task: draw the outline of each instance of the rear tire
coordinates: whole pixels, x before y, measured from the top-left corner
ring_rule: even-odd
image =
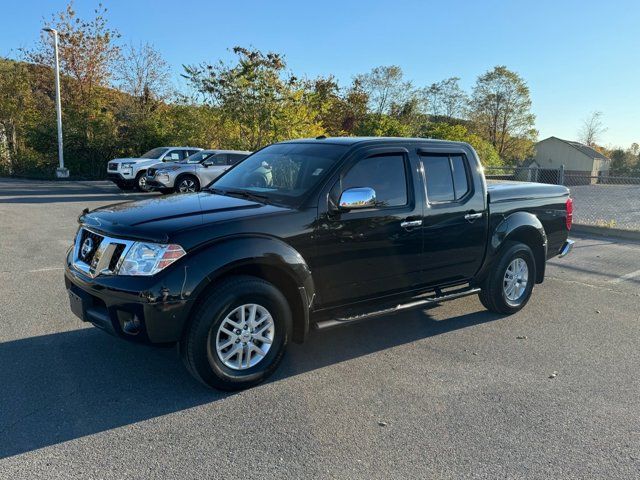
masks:
[[[519,242],[509,242],[503,246],[501,257],[494,265],[481,287],[479,298],[484,307],[493,312],[505,314],[512,314],[522,309],[528,302],[532,293],[536,277],[536,267],[533,253],[527,245]]]
[[[276,370],[284,355],[292,329],[292,319],[291,310],[285,297],[274,285],[259,278],[248,276],[234,276],[217,283],[204,300],[195,309],[190,323],[181,340],[179,351],[187,370],[198,380],[208,386],[224,390],[237,390],[250,387],[263,381]]]

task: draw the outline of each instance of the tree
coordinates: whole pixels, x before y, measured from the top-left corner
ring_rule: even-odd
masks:
[[[524,80],[516,73],[509,70],[504,66],[497,66],[492,70],[487,72],[478,78],[474,87],[470,101],[470,116],[477,133],[492,144],[501,158],[505,160],[523,159],[531,153],[537,132],[534,128],[535,117],[531,112],[531,102],[529,89]]]
[[[137,47],[130,45],[125,49],[118,65],[116,75],[119,88],[137,99],[139,104],[147,105],[155,101],[162,101],[168,98],[170,90],[170,71],[167,63],[159,52],[148,42]]]
[[[369,100],[369,105],[372,113],[377,114],[390,113],[391,109],[400,107],[412,99],[411,98],[416,95],[411,82],[404,80],[402,69],[398,66],[382,66],[373,68],[369,73],[357,75],[355,80],[367,95]]]
[[[57,29],[59,38],[59,52],[61,75],[61,87],[64,142],[66,163],[74,174],[85,176],[103,175],[105,159],[115,154],[119,148],[117,141],[117,127],[114,114],[119,94],[110,88],[115,66],[120,57],[120,48],[114,43],[120,34],[107,25],[106,10],[100,3],[94,11],[94,16],[88,20],[78,17],[71,1],[64,11],[53,15],[45,25]],[[42,33],[38,44],[32,50],[23,50],[24,59],[45,68],[34,70],[35,82],[40,85],[45,85],[44,90],[53,99],[53,68],[54,58],[51,37],[48,33]],[[46,113],[47,121],[36,131],[40,148],[56,144],[55,123],[50,123],[48,119],[56,119],[52,103],[51,110]],[[46,156],[52,161],[50,147],[46,147]]]
[[[423,94],[426,98],[428,111],[431,115],[449,121],[463,117],[465,113],[465,108],[468,100],[466,95],[459,85],[459,77],[451,77],[444,80],[432,84],[427,88],[423,90]]]
[[[107,10],[100,3],[94,11],[95,17],[89,20],[84,20],[78,17],[73,7],[73,2],[70,2],[64,11],[54,14],[46,25],[57,30],[59,38],[59,48],[60,68],[62,75],[69,77],[75,81],[65,83],[71,94],[79,104],[89,105],[96,87],[108,87],[112,76],[113,68],[120,57],[120,48],[112,42],[120,36],[117,31],[108,27],[106,16]],[[53,68],[54,62],[53,48],[50,34],[42,31],[39,44],[32,50],[22,51],[28,61]]]
[[[610,170],[611,175],[622,175],[627,174],[630,166],[629,163],[629,157],[625,151],[621,147],[613,150],[610,154],[611,161]]]
[[[501,160],[494,147],[487,141],[474,134],[470,133],[464,125],[453,125],[443,122],[433,122],[428,124],[421,133],[421,136],[437,139],[465,142],[471,144],[476,151],[480,159],[481,163],[485,166],[498,166],[502,165]]]
[[[603,133],[607,130],[602,121],[603,114],[599,111],[594,111],[586,118],[585,118],[579,132],[579,138],[582,143],[593,147],[598,141]]]
[[[215,65],[186,66],[184,76],[206,100],[212,106],[219,110],[221,121],[233,126],[238,130],[233,144],[236,147],[253,150],[276,141],[304,136],[316,136],[324,132],[317,119],[317,115],[311,107],[309,96],[304,84],[291,74],[285,74],[286,64],[282,56],[272,52],[264,53],[258,50],[234,47],[233,51],[238,57],[237,63],[229,66],[221,61]]]
[[[138,47],[130,45],[124,49],[116,68],[114,76],[119,89],[126,94],[118,96],[114,118],[117,123],[117,140],[120,147],[133,155],[152,148],[160,144],[174,143],[173,138],[181,117],[171,115],[177,109],[166,103],[170,95],[169,68],[160,53],[149,44],[143,44]],[[200,122],[194,120],[194,124],[207,130]]]
[[[24,65],[17,62],[0,60],[0,170],[11,174],[15,172],[17,158],[24,145],[24,139],[20,131],[25,125],[25,118],[32,107],[32,99],[28,71]]]
[[[373,113],[365,116],[356,130],[356,135],[363,136],[389,136],[402,137],[410,135],[410,127],[407,125],[402,123],[395,117],[383,114]]]
[[[613,175],[617,175],[621,176],[626,175],[637,175],[640,164],[640,159],[638,156],[638,151],[637,144],[633,143],[629,149],[625,150],[621,148],[617,148],[611,151],[609,155],[611,159],[610,172]]]

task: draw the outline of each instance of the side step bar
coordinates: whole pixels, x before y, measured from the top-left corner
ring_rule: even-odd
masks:
[[[480,288],[468,288],[461,291],[460,290],[447,294],[420,299],[404,304],[399,304],[393,307],[349,317],[341,317],[334,319],[318,321],[314,325],[316,330],[324,330],[372,318],[415,308],[427,305],[437,304],[442,302],[472,295],[480,292]]]

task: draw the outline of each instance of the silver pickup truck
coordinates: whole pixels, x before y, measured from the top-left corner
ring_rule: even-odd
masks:
[[[179,193],[196,192],[211,182],[233,165],[247,157],[251,152],[245,151],[223,150],[203,150],[192,155],[182,161],[169,164],[157,164],[147,169],[146,183],[149,187],[166,193],[174,191]]]

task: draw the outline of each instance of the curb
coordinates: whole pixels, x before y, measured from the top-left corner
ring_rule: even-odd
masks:
[[[571,231],[580,234],[590,234],[594,235],[618,238],[627,240],[631,240],[640,242],[640,231],[628,230],[589,225],[583,225],[573,223]]]

